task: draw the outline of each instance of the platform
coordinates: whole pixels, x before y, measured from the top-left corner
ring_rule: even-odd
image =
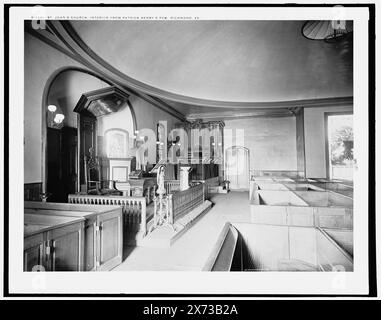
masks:
[[[199,206],[184,216],[178,219],[174,225],[174,229],[168,225],[159,227],[155,229],[145,237],[137,241],[137,246],[141,247],[162,248],[168,248],[196,223],[199,218],[204,214],[211,208],[212,204],[208,199],[204,203]]]

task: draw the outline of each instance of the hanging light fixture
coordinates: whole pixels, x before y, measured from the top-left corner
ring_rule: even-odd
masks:
[[[349,34],[353,32],[353,21],[343,20],[328,20],[324,21],[307,21],[302,27],[302,35],[308,39],[315,40],[322,40],[328,43],[335,43],[340,41],[346,38]]]

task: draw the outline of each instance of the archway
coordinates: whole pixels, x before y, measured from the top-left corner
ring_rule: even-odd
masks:
[[[59,198],[55,199],[49,198],[49,201],[66,202],[65,196],[70,193],[79,191],[79,187],[78,178],[79,174],[78,147],[78,119],[77,114],[73,110],[81,96],[84,93],[109,87],[114,84],[93,72],[82,68],[74,67],[65,67],[57,70],[51,75],[46,84],[44,89],[42,103],[42,118],[43,122],[42,131],[42,178],[43,186],[42,190],[43,194],[57,192],[61,194]],[[124,108],[128,115],[131,119],[127,122],[131,123],[131,135],[136,127],[136,122],[135,115],[128,100]],[[109,122],[102,126],[103,132],[95,132],[96,140],[101,135],[103,139],[104,132],[111,127]],[[54,115],[59,114],[63,115],[63,121],[58,125],[54,123]],[[57,161],[52,161],[52,153],[62,154],[62,157],[57,156]],[[55,185],[65,186],[64,190],[53,190]],[[63,177],[70,177],[67,182],[62,182]],[[54,108],[47,108],[53,104]],[[55,110],[52,118],[52,109]],[[118,123],[115,127],[119,127]]]
[[[225,150],[225,168],[226,180],[230,180],[230,187],[232,190],[245,191],[249,190],[249,170],[250,166],[249,159],[249,149],[241,146],[233,146]]]

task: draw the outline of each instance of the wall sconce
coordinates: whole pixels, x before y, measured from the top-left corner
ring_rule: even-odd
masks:
[[[135,132],[133,133],[135,133],[132,137],[132,139],[137,139],[137,136],[139,132],[139,130],[135,130]]]
[[[63,114],[57,113],[55,116],[53,121],[57,124],[58,124],[62,123],[65,117]]]
[[[54,113],[57,109],[58,108],[54,105],[50,105],[47,107],[50,112]]]
[[[56,127],[63,123],[64,118],[65,120],[65,115],[61,113],[56,113],[58,109],[58,107],[52,104],[47,106],[47,108],[50,113],[49,118],[51,120],[48,120],[50,124],[51,127]]]

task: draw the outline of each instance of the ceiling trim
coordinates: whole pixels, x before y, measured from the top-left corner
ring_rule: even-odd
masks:
[[[88,61],[95,65],[109,75],[110,77],[117,78],[119,82],[128,87],[157,98],[193,105],[209,107],[228,108],[281,108],[294,107],[299,105],[305,107],[332,105],[353,103],[353,97],[326,98],[322,99],[309,99],[292,101],[262,102],[250,102],[222,101],[203,99],[177,94],[153,87],[149,85],[134,79],[126,75],[111,65],[94,52],[80,37],[69,21],[57,21],[50,21],[54,24],[56,35],[61,37],[61,41],[65,42],[72,50]]]
[[[126,86],[122,83],[116,80],[108,74],[99,69],[92,64],[86,59],[85,59],[79,54],[74,50],[65,42],[60,41],[60,39],[56,34],[56,38],[48,37],[44,34],[35,30],[26,27],[26,32],[52,47],[76,61],[86,67],[93,71],[93,72],[106,79],[112,84],[122,90],[126,91],[126,93],[133,94],[144,100],[181,121],[186,121],[185,115],[180,112],[159,99],[155,99],[152,97],[141,92],[137,92]],[[52,27],[53,32],[56,32],[55,28]],[[61,45],[64,43],[65,47]]]
[[[243,112],[242,110],[238,111],[233,110],[229,112],[225,112],[223,111],[219,112],[197,113],[190,114],[187,118],[188,121],[192,121],[200,119],[205,120],[230,120],[250,118],[269,117],[291,117],[295,116],[293,112],[287,108],[282,109],[279,108],[275,109],[256,109],[248,111]]]

